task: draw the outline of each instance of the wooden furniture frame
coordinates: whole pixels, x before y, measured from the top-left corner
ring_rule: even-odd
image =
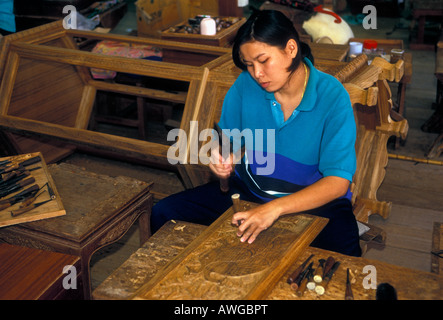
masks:
[[[88,130],[88,126],[93,110],[95,96],[98,90],[129,94],[134,96],[183,103],[184,109],[180,127],[186,131],[189,127],[189,122],[198,103],[196,93],[203,84],[204,75],[211,69],[231,59],[230,50],[223,48],[135,37],[114,35],[75,30],[67,30],[62,27],[62,21],[49,24],[1,38],[0,73],[2,80],[0,91],[0,127],[16,133],[27,134],[32,133],[33,137],[19,138],[13,136],[12,141],[22,153],[41,151],[48,163],[61,159],[77,146],[89,147],[149,163],[168,166],[167,153],[169,145],[121,137]],[[101,40],[110,40],[155,46],[166,49],[183,51],[191,56],[191,60],[200,62],[200,66],[179,64],[175,61],[163,62],[108,56],[79,50],[73,37]],[[92,79],[89,69],[93,67],[160,79],[183,82],[188,85],[188,92],[169,92],[166,88],[162,90],[108,83]],[[60,145],[56,149],[52,144],[53,139],[40,144],[34,137],[56,138]]]
[[[412,54],[409,52],[405,52],[403,55],[404,67],[404,71],[403,75],[399,81],[395,81],[398,83],[398,87],[396,101],[396,111],[398,114],[395,119],[400,120],[403,118],[405,110],[405,105],[406,89],[407,85],[411,82],[412,78]],[[397,39],[372,39],[377,41],[378,47],[384,50],[386,54],[390,54],[392,49],[404,49],[404,44],[403,40]],[[362,38],[351,38],[348,42],[355,41],[363,43],[366,39]]]
[[[76,166],[63,163],[59,165],[50,165],[49,170],[54,180],[66,210],[66,215],[60,217],[0,228],[0,239],[6,243],[62,253],[80,257],[84,298],[88,300],[91,296],[90,272],[89,265],[91,257],[97,250],[116,241],[122,237],[138,219],[140,230],[140,246],[150,237],[150,215],[153,202],[153,197],[150,191],[152,184],[125,177],[110,177],[87,172]]]

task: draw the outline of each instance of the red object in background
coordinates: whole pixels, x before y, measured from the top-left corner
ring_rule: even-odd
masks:
[[[378,45],[378,43],[374,40],[364,40],[363,44],[363,48],[369,50],[376,50]]]

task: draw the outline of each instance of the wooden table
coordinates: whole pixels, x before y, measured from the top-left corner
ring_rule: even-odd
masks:
[[[150,235],[149,222],[153,199],[150,190],[152,184],[125,177],[111,177],[87,172],[76,166],[63,163],[59,165],[50,165],[48,168],[58,190],[66,211],[66,215],[59,217],[2,228],[0,228],[0,239],[8,243],[79,256],[82,270],[85,300],[91,297],[89,263],[94,252],[103,247],[116,241],[126,233],[134,222],[138,219],[140,227],[140,244],[144,243]]]
[[[425,43],[425,24],[427,16],[432,16],[443,17],[443,8],[414,8],[412,14],[414,21],[418,21],[418,30],[416,38],[411,40],[410,47],[413,50],[434,50],[435,46],[435,43]]]
[[[364,266],[374,266],[376,271],[378,283],[388,282],[397,289],[398,299],[423,299],[440,300],[443,295],[443,277],[435,274],[405,268],[378,261],[347,256],[325,250],[309,247],[299,258],[280,280],[269,295],[267,299],[339,300],[343,300],[345,291],[346,269],[350,268],[354,274],[356,280],[352,288],[355,300],[371,300],[375,299],[376,290],[363,288],[364,277],[370,275],[370,271],[364,274]],[[176,221],[175,223],[170,221],[157,232],[139,249],[101,284],[93,291],[93,298],[101,300],[126,299],[131,297],[148,281],[171,260],[181,252],[201,233],[205,230],[205,226],[184,222]],[[330,283],[325,295],[319,296],[313,292],[306,292],[302,297],[298,297],[286,282],[290,273],[311,254],[315,255],[312,261],[317,262],[318,259],[326,259],[331,256],[342,263]]]
[[[0,243],[0,300],[44,300],[67,299],[83,299],[80,257],[53,252]],[[65,289],[63,286],[63,281],[67,276],[71,277],[67,283],[73,287]],[[69,265],[75,268],[68,272],[63,272],[64,268]]]

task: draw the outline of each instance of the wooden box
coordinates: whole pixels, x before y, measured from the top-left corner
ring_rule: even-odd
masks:
[[[214,16],[218,16],[218,0],[206,0],[202,1],[198,0],[138,0],[136,3],[136,7],[138,36],[160,38],[161,32],[164,30],[190,18],[201,14]]]
[[[234,23],[230,26],[221,30],[212,36],[208,35],[175,32],[175,29],[177,29],[181,26],[186,26],[188,22],[184,21],[181,23],[170,28],[166,29],[161,32],[161,39],[193,43],[223,47],[230,47],[231,43],[235,36],[238,30],[241,26],[247,19],[243,18],[227,17],[229,18],[220,18],[223,19],[233,19]]]
[[[89,124],[95,113],[96,96],[98,92],[110,92],[142,99],[178,104],[177,126],[187,131],[198,101],[198,93],[202,88],[204,74],[231,59],[230,51],[225,48],[167,41],[163,40],[105,34],[63,28],[61,20],[53,23],[1,38],[0,66],[1,83],[0,92],[2,98],[0,102],[0,129],[6,130],[15,152],[20,153],[41,152],[48,163],[61,159],[79,147],[94,151],[136,160],[142,162],[168,167],[167,152],[172,142],[167,141],[167,128],[163,127],[160,140],[142,140],[117,135],[113,132],[104,133],[90,130]],[[94,41],[109,40],[181,51],[192,56],[193,65],[171,60],[158,61],[112,56],[80,50],[75,42],[79,38]],[[91,76],[90,68],[99,68],[134,75],[133,84],[96,80]],[[146,80],[147,85],[137,86],[141,80]]]

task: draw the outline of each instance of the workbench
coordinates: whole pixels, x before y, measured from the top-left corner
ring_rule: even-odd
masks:
[[[376,279],[378,283],[389,283],[396,289],[398,298],[402,300],[414,300],[419,299],[440,300],[443,295],[443,277],[436,274],[401,267],[378,261],[344,255],[333,252],[312,247],[308,247],[299,257],[293,266],[289,268],[267,297],[268,300],[287,300],[291,299],[314,300],[344,300],[346,277],[346,269],[350,268],[355,277],[355,282],[352,286],[354,300],[375,300],[376,289],[365,289],[363,285],[364,281],[371,285],[370,281],[366,281],[365,276],[374,276],[374,269],[376,273]],[[147,282],[180,253],[207,228],[206,226],[180,221],[169,221],[157,232],[139,249],[134,253],[100,285],[93,291],[93,299],[102,300],[114,300],[129,299]],[[311,291],[307,291],[302,297],[298,297],[287,282],[288,277],[310,254],[314,254],[312,261],[317,262],[318,259],[326,259],[331,256],[342,263],[332,278],[326,292],[320,296]]]

